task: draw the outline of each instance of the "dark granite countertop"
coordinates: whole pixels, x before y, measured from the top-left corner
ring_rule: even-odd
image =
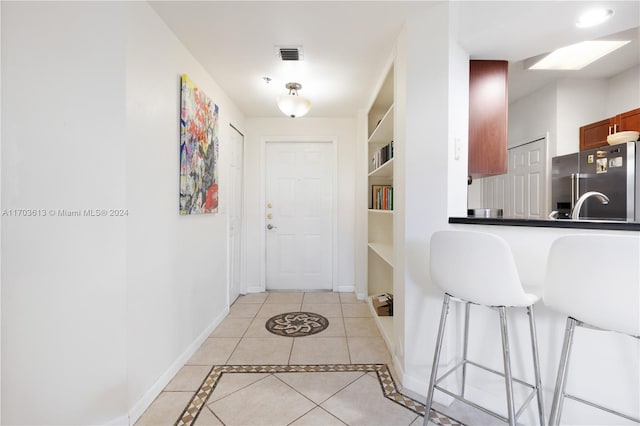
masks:
[[[614,230],[623,231],[640,231],[640,222],[613,221],[599,220],[580,220],[576,221],[563,219],[559,220],[551,219],[533,219],[511,218],[504,218],[500,217],[496,218],[476,217],[449,217],[449,223],[456,224],[487,225],[512,226],[538,227],[561,228],[586,229]]]

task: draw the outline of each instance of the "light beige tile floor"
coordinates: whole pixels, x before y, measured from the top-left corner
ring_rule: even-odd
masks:
[[[156,399],[135,425],[173,425],[208,375],[214,365],[237,365],[250,366],[273,365],[382,364],[391,365],[391,358],[375,324],[368,305],[350,293],[314,292],[272,292],[240,296],[230,308],[230,314],[212,333]],[[421,416],[384,396],[377,374],[358,371],[320,372],[240,373],[222,374],[193,424],[198,426],[225,425],[422,425]],[[278,314],[298,311],[312,312],[325,316],[329,321],[329,328],[315,335],[291,338],[272,334],[265,327],[266,319]]]

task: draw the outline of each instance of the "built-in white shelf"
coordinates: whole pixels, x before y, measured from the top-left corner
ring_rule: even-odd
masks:
[[[390,266],[393,267],[393,245],[391,244],[371,242],[367,246],[375,253]]]
[[[381,146],[389,144],[393,139],[394,119],[393,108],[392,104],[389,109],[385,114],[371,135],[368,141],[370,145]]]
[[[395,170],[393,154],[394,132],[394,90],[395,82],[393,64],[388,71],[367,114],[366,120],[367,136],[365,150],[368,163],[367,173],[368,207],[393,206],[393,191]],[[366,255],[367,269],[367,293],[371,296],[394,292],[394,262],[395,256],[394,243],[394,211],[368,208],[366,216],[366,222],[368,247]],[[373,307],[372,298],[368,296],[367,301],[376,325],[395,363],[396,359],[394,348],[394,316],[378,316]],[[395,323],[396,328],[401,323]],[[382,200],[378,199],[382,193]],[[403,302],[398,300],[399,305]]]
[[[379,167],[368,174],[369,177],[393,177],[394,169],[394,159],[392,158],[386,162]]]
[[[367,298],[367,301],[372,315],[380,333],[381,334],[390,353],[393,358],[394,350],[393,342],[395,341],[394,336],[395,333],[394,328],[394,316],[378,316],[372,303],[372,296]]]

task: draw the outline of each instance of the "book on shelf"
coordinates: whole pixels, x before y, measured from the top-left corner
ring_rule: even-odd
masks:
[[[373,153],[371,163],[371,171],[375,170],[382,166],[386,162],[393,158],[393,140],[390,143],[380,148]]]
[[[393,210],[393,187],[390,185],[372,185],[372,198],[371,209],[378,210]]]

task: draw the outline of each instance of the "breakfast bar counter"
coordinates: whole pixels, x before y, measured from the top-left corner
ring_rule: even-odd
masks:
[[[557,219],[535,219],[495,217],[491,218],[483,217],[449,217],[449,223],[454,224],[489,225],[528,227],[562,228],[577,229],[589,229],[602,230],[625,231],[640,231],[640,222],[596,220],[579,220]]]
[[[595,330],[580,328],[577,332],[567,389],[569,393],[577,393],[583,398],[601,402],[605,405],[633,416],[640,416],[640,341],[620,333],[605,333]],[[640,223],[617,221],[563,220],[469,217],[448,217],[450,229],[471,230],[494,234],[503,238],[511,248],[521,281],[530,293],[544,294],[548,260],[552,244],[560,237],[573,234],[630,237],[640,245]],[[567,319],[565,315],[540,302],[535,305],[543,393],[547,419],[550,411]],[[468,356],[476,362],[501,372],[502,360],[499,350],[501,344],[500,333],[489,332],[495,328],[496,312],[487,309],[472,308],[475,331],[470,333]],[[610,414],[569,401],[565,405],[562,420],[563,424],[616,424],[621,421]],[[582,252],[566,252],[567,258],[578,258],[573,262],[588,270],[609,269],[614,277],[617,266],[631,264],[640,269],[640,260],[636,255],[622,250],[617,256],[619,263],[600,262]],[[479,380],[480,386],[468,388],[469,397],[478,395],[491,409],[499,409],[505,405],[502,382],[483,376]],[[514,376],[531,379],[532,371],[530,355],[524,355],[512,363]],[[514,353],[527,354],[531,344],[526,333],[512,333],[510,340]],[[527,330],[527,314],[509,313],[510,330]],[[538,424],[535,408],[527,407],[522,418],[522,424]],[[458,330],[462,330],[464,309],[457,307],[453,317],[458,323]],[[460,335],[455,335],[453,342],[458,342]],[[455,360],[448,360],[452,366]],[[464,266],[464,258],[459,263]]]

